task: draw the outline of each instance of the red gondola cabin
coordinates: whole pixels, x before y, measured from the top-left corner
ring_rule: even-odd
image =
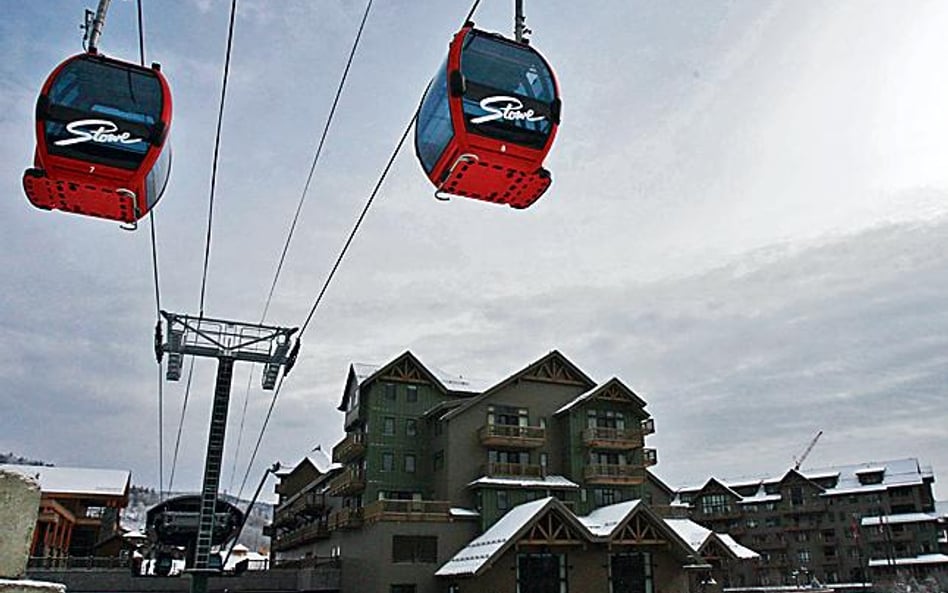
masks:
[[[552,145],[559,122],[561,103],[553,71],[543,57],[529,45],[475,29],[469,22],[452,39],[447,58],[432,80],[420,106],[415,136],[416,154],[430,180],[437,187],[436,196],[443,199],[453,195],[509,205],[515,208],[526,208],[542,196],[551,183],[551,175],[541,166]]]
[[[52,72],[43,86],[36,108],[36,128],[37,142],[33,168],[27,169],[23,177],[24,190],[31,203],[40,209],[54,209],[134,224],[154,206],[165,189],[170,169],[171,146],[166,142],[171,122],[172,104],[169,85],[156,64],[148,68],[91,53],[85,53],[68,58]]]

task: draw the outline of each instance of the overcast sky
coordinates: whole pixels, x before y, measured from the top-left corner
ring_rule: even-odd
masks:
[[[438,203],[409,146],[403,150],[306,335],[298,366],[285,383],[247,489],[274,460],[293,464],[319,443],[327,450],[343,435],[339,401],[350,362],[383,363],[410,349],[425,363],[462,375],[498,381],[555,348],[599,382],[617,376],[647,401],[658,431],[647,440],[660,454],[656,472],[673,486],[699,484],[709,476],[775,475],[789,468],[819,430],[825,431],[805,467],[916,457],[948,480],[948,310],[948,82],[942,62],[948,51],[948,4],[940,1],[607,1],[527,0],[533,42],[557,70],[564,102],[562,127],[546,164],[555,179],[549,193],[525,212],[468,200]],[[152,350],[155,303],[148,224],[132,235],[105,221],[34,209],[23,195],[19,179],[33,157],[33,106],[42,81],[57,63],[81,49],[78,25],[89,0],[38,0],[8,5],[0,25],[0,270],[0,449],[62,465],[131,469],[135,484],[158,484],[158,372]],[[351,0],[240,0],[223,130],[205,312],[212,316],[258,322],[286,234],[365,4]],[[470,4],[466,2],[376,0],[266,321],[287,326],[301,325],[356,217]],[[161,306],[173,312],[197,314],[206,228],[212,154],[230,3],[223,0],[144,1],[147,60],[160,61],[174,92],[173,171],[169,189],[156,209]],[[173,489],[199,489],[216,363],[197,361]],[[250,389],[243,432],[239,431],[250,367],[245,364],[235,374],[223,487],[237,490],[272,394]],[[138,61],[135,2],[115,0],[99,47],[105,54]],[[166,488],[186,383],[165,383],[163,415]],[[512,1],[483,0],[475,18],[480,28],[510,33]]]

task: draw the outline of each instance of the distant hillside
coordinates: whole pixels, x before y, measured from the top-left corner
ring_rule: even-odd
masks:
[[[39,460],[35,460],[20,456],[10,452],[8,453],[0,453],[0,464],[43,466],[51,467],[55,464]]]

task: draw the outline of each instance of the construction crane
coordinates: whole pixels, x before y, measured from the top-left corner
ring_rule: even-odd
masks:
[[[794,458],[794,470],[799,470],[805,460],[808,456],[823,433],[821,429],[810,442],[799,458]]]

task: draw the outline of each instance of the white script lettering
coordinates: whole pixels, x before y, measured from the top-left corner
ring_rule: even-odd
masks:
[[[76,137],[56,141],[54,144],[58,146],[66,146],[86,142],[132,144],[144,141],[140,138],[135,138],[128,132],[115,133],[119,130],[117,124],[108,120],[94,119],[72,121],[66,125],[66,130]]]
[[[524,120],[530,122],[540,121],[546,118],[542,115],[536,115],[533,109],[522,110],[523,104],[520,100],[514,97],[506,96],[492,96],[484,98],[480,102],[480,107],[489,113],[489,114],[473,118],[469,121],[473,124],[478,124],[501,119],[511,121]],[[500,106],[495,106],[494,103],[506,103]]]

